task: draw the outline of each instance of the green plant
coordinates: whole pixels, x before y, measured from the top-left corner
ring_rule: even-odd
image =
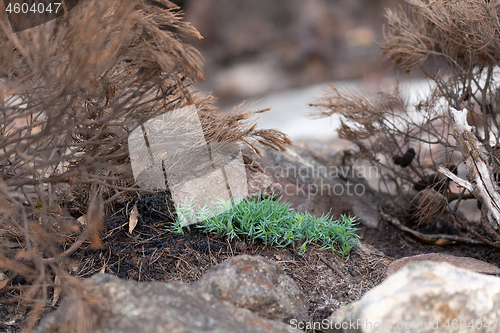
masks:
[[[196,226],[207,233],[217,234],[230,240],[237,239],[245,239],[253,242],[260,240],[266,245],[274,244],[280,247],[285,247],[297,241],[304,240],[298,253],[305,254],[307,244],[316,243],[322,244],[321,250],[330,249],[348,258],[350,252],[358,243],[359,236],[355,232],[355,226],[357,218],[343,215],[337,220],[333,220],[328,213],[320,217],[315,217],[308,213],[295,212],[288,204],[277,201],[272,197],[260,201],[245,200],[222,213],[214,217],[204,220],[199,217],[200,223]],[[186,228],[190,230],[184,219],[178,217],[170,228],[171,232],[182,234]],[[216,204],[224,207],[230,207],[227,202],[221,200]],[[186,211],[193,212],[187,207],[183,207]]]

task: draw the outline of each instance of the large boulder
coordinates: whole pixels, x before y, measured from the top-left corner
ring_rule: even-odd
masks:
[[[123,280],[109,274],[97,274],[86,281],[84,294],[87,299],[98,299],[99,301],[85,317],[91,325],[89,332],[100,333],[164,333],[209,332],[219,333],[296,332],[290,326],[283,323],[262,318],[248,310],[235,307],[227,302],[221,302],[214,297],[190,285],[178,281],[164,282],[137,282]],[[58,309],[45,317],[35,331],[36,333],[76,332],[82,329],[82,323],[77,321],[75,314],[83,310],[78,299],[68,296],[63,300]]]
[[[494,328],[500,315],[500,279],[455,267],[447,263],[439,262],[423,261],[407,265],[386,279],[383,283],[366,293],[360,300],[333,313],[328,322],[326,332],[392,332],[396,330],[408,332],[494,332],[499,330]]]
[[[288,323],[293,319],[304,321],[308,319],[308,307],[306,298],[297,285],[283,270],[279,264],[266,258],[259,256],[240,255],[229,259],[204,274],[195,284],[199,288],[220,300],[229,302],[238,307],[248,309],[267,319],[281,320]]]

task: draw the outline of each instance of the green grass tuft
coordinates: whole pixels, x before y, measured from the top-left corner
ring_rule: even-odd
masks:
[[[198,223],[196,227],[202,229],[205,233],[219,234],[231,240],[236,239],[244,239],[254,242],[259,239],[266,245],[275,245],[279,247],[285,247],[297,241],[304,240],[298,254],[305,254],[306,246],[311,243],[322,245],[321,250],[330,249],[348,258],[350,251],[359,243],[359,236],[354,233],[358,229],[354,227],[357,223],[357,218],[343,215],[337,220],[333,220],[328,213],[320,217],[315,217],[308,213],[295,212],[288,204],[278,202],[271,198],[258,201],[245,200],[221,214]],[[169,229],[173,232],[180,233],[190,229],[184,218],[178,218]],[[221,201],[219,204],[229,207],[227,203]],[[188,211],[190,207],[182,207]]]

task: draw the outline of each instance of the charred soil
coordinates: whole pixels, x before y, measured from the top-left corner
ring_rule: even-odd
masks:
[[[332,312],[360,298],[368,291],[383,281],[387,267],[393,260],[412,255],[427,253],[442,253],[476,258],[496,265],[500,264],[500,255],[494,248],[480,245],[454,244],[443,246],[426,244],[386,222],[382,221],[378,229],[372,229],[359,225],[358,233],[361,237],[362,243],[370,245],[384,254],[359,249],[352,252],[347,260],[337,253],[319,250],[319,246],[309,246],[305,255],[299,255],[298,250],[291,247],[280,248],[241,240],[229,241],[216,235],[205,234],[195,228],[183,235],[172,234],[168,229],[172,220],[168,212],[171,207],[165,200],[165,195],[143,195],[135,198],[127,204],[118,205],[106,217],[106,230],[102,235],[104,248],[97,251],[91,250],[89,245],[85,245],[72,256],[76,275],[82,278],[86,278],[101,272],[111,273],[121,278],[138,281],[158,281],[181,280],[187,283],[195,282],[207,271],[228,258],[242,254],[260,255],[280,263],[286,273],[296,282],[307,297],[312,321],[320,321],[330,316]],[[23,332],[23,321],[30,309],[22,305],[15,292],[0,295],[3,304],[0,308],[0,330],[4,332]],[[139,222],[131,235],[128,231],[128,214],[135,203],[140,214]],[[28,283],[17,276],[12,282],[19,284]],[[433,229],[428,226],[425,231],[429,232]],[[404,221],[410,227],[411,221]]]

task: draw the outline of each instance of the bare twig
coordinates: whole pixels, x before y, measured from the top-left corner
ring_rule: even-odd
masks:
[[[388,24],[382,45],[382,53],[389,57],[395,65],[407,71],[418,69],[429,79],[429,92],[427,96],[420,96],[417,105],[409,105],[397,85],[376,94],[367,95],[351,88],[338,90],[333,87],[317,102],[312,104],[316,109],[311,116],[329,116],[337,113],[341,118],[340,137],[352,141],[358,148],[356,157],[377,167],[384,189],[394,194],[396,206],[417,218],[420,224],[438,217],[450,201],[456,201],[455,208],[449,210],[455,219],[463,200],[476,199],[482,204],[481,223],[474,225],[469,221],[463,221],[462,230],[476,230],[484,239],[472,233],[471,237],[483,240],[489,245],[497,244],[500,234],[500,195],[497,184],[500,167],[500,125],[498,121],[500,106],[500,86],[495,78],[495,69],[500,66],[500,26],[498,2],[479,0],[462,1],[432,0],[408,1],[410,9],[387,10]],[[468,192],[457,194],[450,185],[451,180]],[[466,108],[471,112],[460,115],[455,111],[450,112],[450,108]],[[466,164],[468,171],[467,178],[460,175],[462,162]],[[456,116],[460,117],[461,129],[457,132]],[[401,164],[404,156],[414,156]],[[477,126],[472,133],[469,124]],[[412,148],[415,154],[407,154]]]
[[[341,272],[339,268],[332,264],[322,256],[319,254],[317,254],[318,258],[327,266],[340,276],[345,282],[350,282],[350,280],[346,275]]]
[[[416,231],[405,226],[396,218],[389,215],[383,212],[382,208],[379,208],[379,211],[383,219],[388,222],[400,229],[406,232],[411,234],[421,241],[435,245],[448,245],[452,243],[459,242],[469,244],[478,244],[482,245],[486,244],[480,241],[463,237],[453,235],[441,234],[426,234]]]

